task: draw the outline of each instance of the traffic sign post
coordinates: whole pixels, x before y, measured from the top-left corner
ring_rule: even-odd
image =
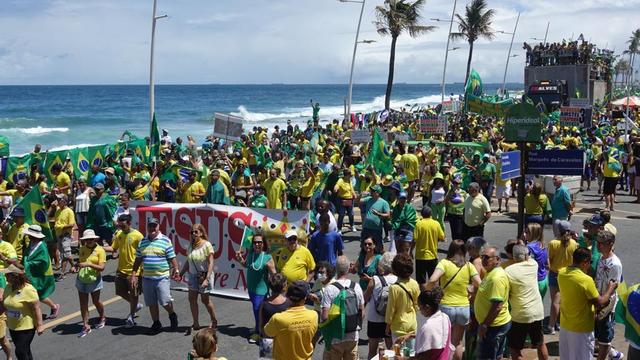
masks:
[[[507,152],[502,153],[501,158],[501,180],[505,181],[514,178],[520,177],[521,173],[520,169],[521,163],[520,150],[515,151]]]

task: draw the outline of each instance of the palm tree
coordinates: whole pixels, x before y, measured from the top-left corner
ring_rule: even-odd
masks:
[[[627,42],[629,44],[629,48],[623,52],[629,54],[628,69],[629,73],[626,75],[628,76],[627,81],[630,80],[632,74],[634,70],[635,64],[635,60],[636,54],[640,53],[640,29],[636,29],[636,30],[632,32],[632,35]]]
[[[398,38],[403,32],[407,32],[411,37],[415,38],[422,34],[433,31],[435,27],[420,24],[421,17],[420,12],[426,0],[417,0],[411,3],[404,0],[385,0],[384,6],[376,6],[376,11],[377,21],[374,22],[378,33],[383,36],[391,35],[391,44],[389,66],[389,71],[385,99],[385,109],[389,109],[393,83],[395,59],[396,43]]]
[[[486,0],[472,0],[472,2],[466,6],[464,18],[460,14],[456,14],[458,25],[458,32],[451,33],[451,40],[466,40],[469,44],[469,52],[465,80],[465,85],[469,75],[473,52],[474,42],[480,38],[484,38],[491,41],[495,35],[491,26],[495,13],[495,9],[487,9],[487,5]]]
[[[623,59],[619,59],[616,63],[614,67],[614,75],[615,73],[614,83],[617,82],[619,75],[622,75],[622,81],[623,83],[625,79],[625,75],[627,74],[629,68],[629,64],[627,60]]]

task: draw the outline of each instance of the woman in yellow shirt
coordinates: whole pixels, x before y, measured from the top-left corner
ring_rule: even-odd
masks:
[[[354,216],[353,211],[354,199],[357,197],[351,181],[352,174],[350,170],[346,169],[343,172],[343,177],[339,179],[334,187],[334,192],[338,198],[338,214],[337,227],[338,231],[341,231],[343,223],[343,219],[345,214],[348,216],[350,227],[353,232],[357,231],[354,224]]]
[[[548,206],[548,199],[546,195],[542,193],[542,188],[540,184],[534,183],[529,191],[525,196],[524,202],[525,212],[525,221],[524,225],[525,227],[532,222],[540,224],[542,227],[544,224],[544,215]]]
[[[413,333],[417,330],[417,322],[416,318],[417,300],[420,293],[420,289],[418,283],[410,277],[413,272],[413,260],[409,254],[404,253],[400,253],[393,258],[392,267],[393,272],[398,278],[397,282],[389,287],[389,291],[387,307],[385,315],[385,321],[387,325],[386,333],[391,333],[394,342],[398,337]],[[410,340],[408,347],[413,348],[416,339]]]
[[[438,283],[444,292],[440,305],[440,309],[443,313],[447,314],[451,322],[451,344],[456,348],[453,359],[461,359],[464,348],[462,341],[465,331],[470,319],[470,309],[469,294],[474,293],[479,288],[481,281],[480,277],[474,265],[466,260],[466,248],[464,240],[452,240],[447,253],[447,258],[440,261],[430,278],[427,287],[429,289],[434,288]]]
[[[23,271],[14,265],[10,265],[1,272],[6,274],[7,286],[4,292],[4,298],[3,303],[7,316],[7,325],[13,342],[15,347],[15,351],[17,359],[31,359],[32,355],[30,346],[35,334],[41,335],[44,330],[39,298],[37,291],[29,282]]]
[[[557,277],[560,270],[572,264],[573,252],[578,248],[578,244],[575,239],[575,234],[571,229],[571,224],[567,221],[559,221],[558,228],[560,232],[560,237],[551,241],[548,246],[549,270],[548,278],[551,300],[551,308],[548,325],[546,333],[555,334],[555,326],[558,316],[560,308],[560,295]]]
[[[87,229],[79,240],[82,242],[79,253],[79,262],[73,267],[72,272],[77,272],[76,285],[79,294],[80,310],[83,322],[83,328],[77,337],[83,337],[87,335],[92,331],[88,321],[89,311],[88,306],[89,294],[91,298],[93,304],[96,308],[100,317],[99,323],[95,325],[95,329],[99,329],[105,327],[106,319],[104,312],[104,307],[100,300],[100,294],[103,284],[101,273],[104,270],[106,261],[106,251],[96,242],[99,238],[92,229]]]

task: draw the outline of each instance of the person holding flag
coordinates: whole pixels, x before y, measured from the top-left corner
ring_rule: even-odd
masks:
[[[8,219],[6,219],[2,222],[3,238],[12,245],[16,253],[17,261],[22,261],[23,253],[23,247],[25,243],[24,232],[29,226],[29,224],[25,223],[25,212],[23,207],[16,206],[10,214],[9,218],[13,220],[13,224],[9,224]]]

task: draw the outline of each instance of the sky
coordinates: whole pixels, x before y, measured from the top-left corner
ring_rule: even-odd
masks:
[[[158,0],[158,15],[166,14],[169,18],[157,20],[155,74],[157,84],[194,84],[347,83],[355,35],[361,4],[334,0]],[[149,70],[152,0],[1,0],[0,7],[0,85],[57,84],[144,84],[149,82]],[[494,29],[513,33],[518,11],[520,16],[512,52],[507,75],[507,82],[522,83],[525,56],[521,43],[544,37],[546,25],[550,22],[548,41],[560,41],[584,34],[584,38],[620,53],[638,22],[631,15],[640,11],[640,0],[488,0],[488,5],[496,10]],[[398,40],[395,67],[395,82],[418,83],[441,83],[449,23],[429,20],[433,18],[450,19],[453,0],[427,0],[422,12],[423,24],[439,26],[435,31],[415,39],[403,34]],[[388,73],[390,38],[378,35],[375,28],[375,7],[383,4],[383,0],[366,0],[360,35],[360,40],[376,40],[371,44],[359,44],[354,77],[355,83],[386,83]],[[472,63],[486,82],[502,82],[511,35],[498,33],[493,41],[480,40],[475,44]],[[457,42],[449,45],[460,49],[449,52],[447,83],[463,81],[468,53],[468,43]],[[465,0],[457,3],[456,13],[464,13]]]

